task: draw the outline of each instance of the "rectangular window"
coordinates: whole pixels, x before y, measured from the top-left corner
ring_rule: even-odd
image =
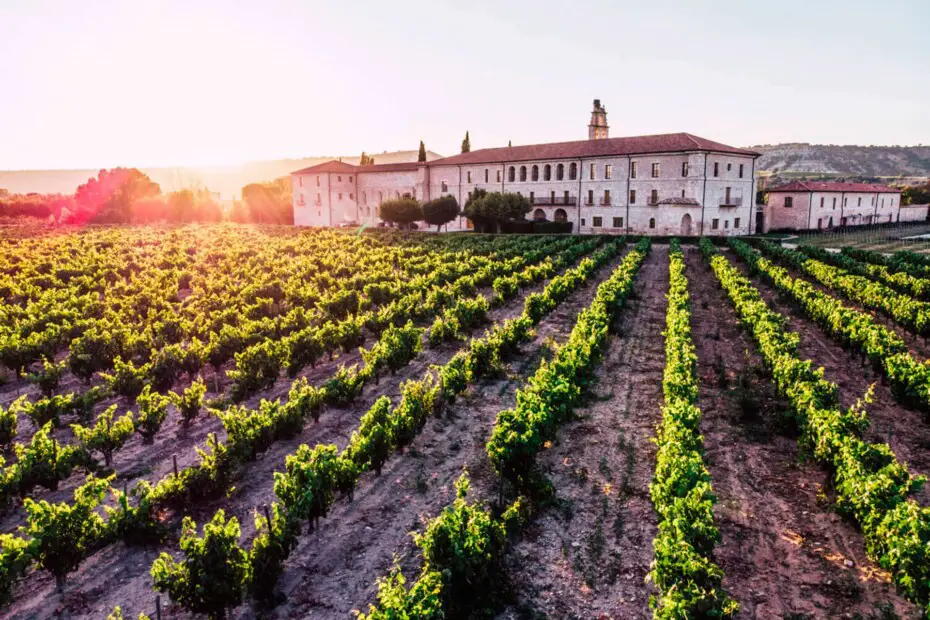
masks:
[[[499,184],[501,182],[502,174],[502,170],[497,170],[496,179],[496,180]]]
[[[604,190],[603,205],[608,207],[611,203],[610,190]]]
[[[349,199],[352,200],[354,200],[354,193],[350,193],[349,195]]]
[[[860,196],[858,199],[857,206],[861,206],[861,203],[862,199]]]
[[[725,190],[725,204],[728,205],[732,205],[731,198],[731,187],[726,187]]]
[[[740,164],[739,167],[739,172],[738,174],[739,178],[743,178],[744,174],[744,164]]]
[[[653,162],[651,168],[651,174],[652,178],[658,178],[660,170],[658,162]]]
[[[316,176],[316,186],[319,187],[321,183],[320,182],[320,176]]]
[[[596,217],[593,217],[593,227],[601,227],[602,225],[602,217],[598,216],[594,216]]]
[[[484,172],[484,182],[487,183],[488,183],[489,179],[489,169],[486,168]]]
[[[729,227],[729,220],[725,220],[724,225],[724,229],[728,229]]]
[[[342,192],[339,192],[338,195],[338,200],[342,200],[343,196]]]
[[[787,208],[792,208],[793,206],[793,197],[785,197],[784,202],[784,207]]]
[[[589,167],[589,176],[590,180],[594,180],[595,179],[596,171],[596,165],[592,163]]]
[[[715,162],[714,165],[713,174],[714,178],[719,176],[719,162]]]
[[[713,219],[712,220],[712,230],[717,230],[719,227],[719,219],[715,218]]]
[[[633,161],[632,161],[630,165],[630,178],[634,178],[633,179],[637,178],[637,163],[639,162]]]
[[[593,205],[594,202],[593,197],[593,190],[588,190],[588,195],[586,204],[589,206]]]
[[[616,228],[622,228],[623,226],[623,218],[621,217],[614,217],[612,223],[613,227]]]
[[[833,197],[832,202],[832,209],[835,210],[837,201],[836,197]]]
[[[822,228],[822,218],[818,218],[817,223],[817,228],[820,229]]]
[[[848,198],[844,197],[843,200],[843,207],[849,206],[848,205]]]
[[[581,226],[585,226],[586,225],[586,221],[585,218],[582,218],[581,221]]]
[[[823,197],[821,197],[820,200],[820,208],[822,209],[824,206],[825,202],[825,198]]]
[[[342,178],[341,175],[337,175],[337,182],[342,182]]]
[[[884,206],[884,198],[882,198],[881,203],[881,208],[885,207]]]
[[[650,204],[655,206],[658,202],[658,196],[657,189],[653,189],[651,190],[650,199]]]
[[[467,183],[469,183],[469,185],[472,181],[472,175],[471,171],[467,171]]]
[[[605,167],[605,179],[611,179],[612,177],[612,164],[606,164]]]
[[[446,181],[441,181],[441,192],[444,192],[442,193],[448,192],[448,186]]]
[[[738,229],[740,226],[740,218],[735,218],[734,221],[734,229]]]
[[[351,175],[348,177],[349,183],[351,183],[353,182],[353,177]]]
[[[555,196],[555,191],[553,190],[554,191],[550,191],[550,204],[552,204],[554,205],[556,201]]]
[[[318,193],[316,195],[316,204],[321,204],[321,195],[322,194]]]
[[[300,176],[298,177],[299,181],[299,186],[302,187],[303,187],[302,178],[302,176]]]
[[[535,194],[535,192],[531,191],[529,193],[529,200],[531,204],[534,204]]]
[[[636,203],[636,190],[630,190],[630,197],[629,201],[631,205]]]
[[[731,171],[732,168],[732,164],[731,163],[727,163],[727,170],[728,172]]]
[[[685,198],[685,191],[683,188],[681,191],[681,198]]]
[[[689,165],[687,161],[686,161],[682,163],[682,172],[681,176],[683,177],[687,177],[689,172]]]
[[[300,194],[298,204],[300,205],[304,205],[304,198],[303,194]]]

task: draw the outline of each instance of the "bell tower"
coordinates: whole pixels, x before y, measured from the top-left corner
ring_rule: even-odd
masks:
[[[606,108],[602,106],[599,99],[594,99],[590,123],[588,127],[589,131],[589,139],[604,139],[608,138],[608,133],[609,129],[606,117],[607,113]]]

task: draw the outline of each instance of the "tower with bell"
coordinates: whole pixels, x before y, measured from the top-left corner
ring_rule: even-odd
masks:
[[[589,139],[607,139],[609,129],[606,117],[607,113],[606,109],[601,103],[599,99],[594,99],[589,127]]]

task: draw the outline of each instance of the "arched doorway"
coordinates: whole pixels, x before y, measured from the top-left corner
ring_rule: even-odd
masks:
[[[544,221],[546,220],[546,216],[545,212],[541,209],[536,209],[533,214],[533,220],[538,221]]]
[[[756,221],[755,230],[756,234],[764,234],[764,214],[761,212],[756,212]]]
[[[554,217],[554,221],[559,222],[567,222],[567,212],[563,209],[560,208],[555,210]]]
[[[684,214],[681,220],[680,233],[683,236],[692,236],[692,219],[690,214]]]

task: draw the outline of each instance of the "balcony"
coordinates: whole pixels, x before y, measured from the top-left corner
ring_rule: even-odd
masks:
[[[600,201],[600,206],[611,206],[611,200],[608,198],[602,198]]]
[[[651,197],[647,199],[647,206],[658,206],[659,202],[658,198],[651,198]]]
[[[737,207],[742,206],[742,197],[738,197],[730,196],[729,198],[725,197],[721,197],[719,205],[721,207]]]
[[[578,203],[576,197],[536,197],[534,196],[531,202],[535,206],[574,206]]]

